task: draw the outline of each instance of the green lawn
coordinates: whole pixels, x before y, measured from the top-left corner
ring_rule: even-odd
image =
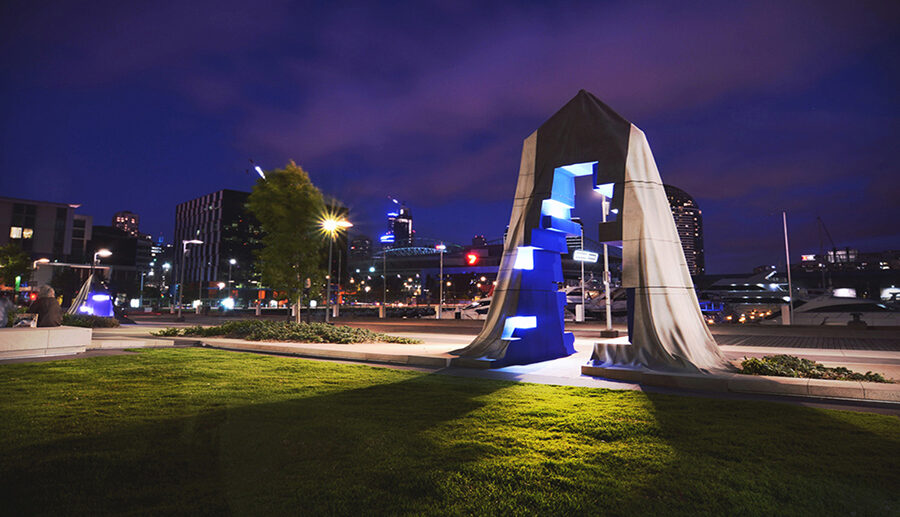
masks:
[[[180,513],[185,514],[396,514],[759,515],[899,515],[900,509],[900,421],[897,417],[813,409],[783,404],[723,401],[618,391],[477,380],[399,370],[201,349],[171,349],[67,361],[0,365],[0,514]]]

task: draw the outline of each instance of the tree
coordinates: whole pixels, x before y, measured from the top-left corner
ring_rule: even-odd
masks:
[[[13,243],[0,247],[0,284],[11,286],[15,285],[15,281],[17,276],[26,281],[31,271],[31,259],[19,246]]]
[[[263,234],[262,249],[256,252],[256,267],[261,273],[262,283],[286,294],[289,300],[298,300],[297,322],[299,320],[299,308],[306,278],[310,278],[314,287],[320,285],[324,278],[321,259],[323,250],[327,243],[319,231],[319,222],[325,210],[325,206],[322,193],[311,181],[308,174],[292,161],[282,169],[266,171],[266,177],[258,179],[247,202],[247,208],[255,215],[261,226]]]

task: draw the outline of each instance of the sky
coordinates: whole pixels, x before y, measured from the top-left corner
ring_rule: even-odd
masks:
[[[138,212],[143,232],[172,238],[175,204],[224,188],[249,191],[256,180],[249,160],[271,170],[293,160],[309,172],[316,186],[350,206],[354,230],[375,238],[384,231],[391,197],[404,201],[413,212],[417,235],[467,244],[476,233],[499,240],[509,219],[523,140],[581,89],[590,91],[646,133],[664,181],[690,193],[703,209],[707,270],[712,273],[743,272],[762,264],[784,264],[781,210],[787,211],[792,257],[820,251],[819,216],[837,245],[871,251],[900,248],[900,171],[896,161],[900,130],[900,9],[898,2],[546,2],[436,1],[351,3],[274,1],[46,2],[7,0],[0,7],[0,196],[75,203],[98,224],[107,224],[116,210]]]

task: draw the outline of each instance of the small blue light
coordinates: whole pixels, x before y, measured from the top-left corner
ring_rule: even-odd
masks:
[[[537,248],[530,246],[522,246],[517,248],[515,260],[513,267],[513,269],[528,270],[533,270],[534,264],[534,260],[533,251]]]
[[[395,218],[399,216],[400,215],[396,212],[388,212],[387,215],[389,217],[395,217]]]
[[[594,191],[608,198],[613,198],[614,187],[613,183],[604,184],[598,185],[594,187]]]
[[[546,199],[542,201],[542,206],[541,211],[542,215],[546,215],[560,219],[570,219],[571,207],[553,199]]]
[[[92,301],[103,302],[108,301],[110,300],[110,296],[106,294],[95,294],[91,296]]]
[[[532,329],[537,327],[536,316],[515,316],[506,318],[502,334],[501,339],[512,339],[516,329]]]
[[[394,235],[392,234],[385,234],[380,237],[380,242],[385,243],[393,243],[394,241]]]

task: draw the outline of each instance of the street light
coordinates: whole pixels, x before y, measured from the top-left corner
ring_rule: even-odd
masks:
[[[229,261],[228,284],[229,290],[231,289],[232,281],[232,267],[237,263],[236,259],[232,258]]]
[[[332,280],[331,276],[332,266],[332,253],[334,240],[339,232],[347,229],[353,226],[350,222],[344,219],[338,219],[333,216],[327,216],[320,223],[322,229],[329,238],[329,251],[327,283],[326,292],[326,304],[325,323],[329,322],[331,303],[330,297]]]
[[[439,283],[439,298],[438,311],[436,315],[436,319],[441,319],[443,302],[443,255],[446,249],[446,245],[442,243],[434,247],[438,251],[440,255]]]
[[[106,258],[111,256],[112,252],[109,250],[104,248],[99,250],[94,253],[90,271],[91,277],[91,285],[89,288],[89,292],[92,287],[93,281],[92,276],[94,272],[95,265],[99,264],[99,258]]]
[[[183,251],[181,269],[180,280],[178,288],[178,320],[182,319],[182,310],[183,286],[186,267],[185,266],[187,250],[189,244],[204,244],[201,240],[194,239],[192,240],[183,240]]]
[[[168,287],[166,283],[166,275],[171,268],[171,264],[167,262],[162,264],[163,273],[162,274],[162,287],[168,291],[169,291]],[[170,315],[173,311],[171,296],[169,297],[170,307]],[[162,293],[161,294],[161,298],[163,298]]]

